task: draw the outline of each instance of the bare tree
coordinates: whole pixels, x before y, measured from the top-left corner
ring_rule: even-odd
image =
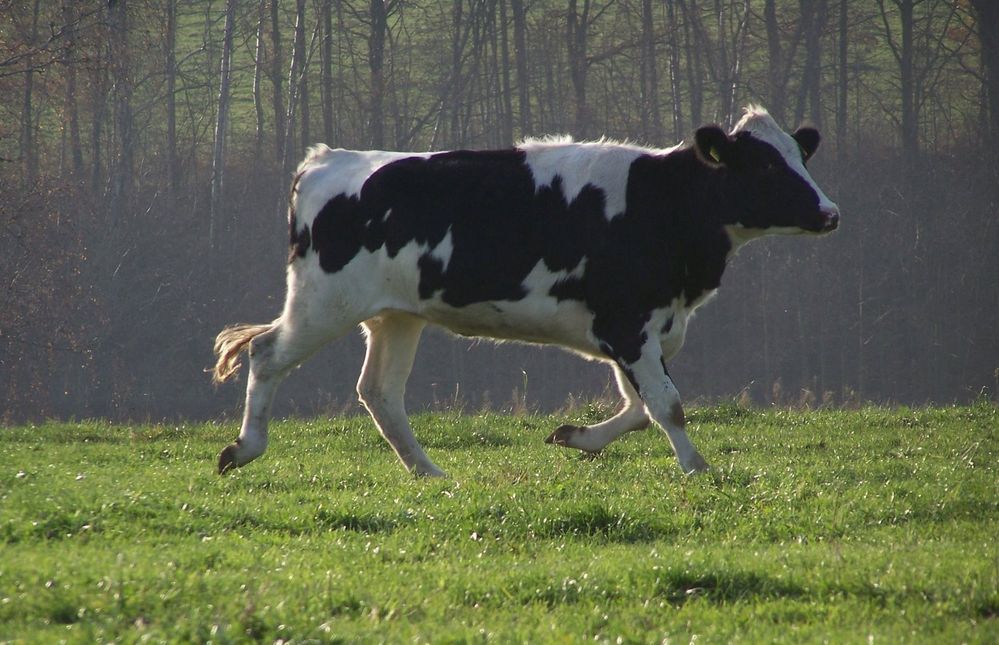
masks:
[[[507,0],[499,0],[498,4],[499,10],[499,23],[498,28],[500,39],[500,54],[499,71],[501,78],[500,98],[502,109],[502,136],[501,145],[507,146],[513,144],[513,122],[512,89],[510,75],[510,60],[508,36]]]
[[[988,106],[988,112],[991,143],[990,147],[994,152],[999,146],[999,3],[989,0],[971,0],[971,4],[976,13],[979,39],[981,43],[981,55],[984,71],[984,83]]]
[[[33,101],[34,79],[35,72],[33,56],[29,54],[25,62],[23,94],[21,117],[20,155],[23,162],[23,174],[24,184],[29,187],[34,186],[38,168],[38,152],[36,148]],[[40,9],[40,0],[33,0],[28,39],[28,46],[29,52],[35,48],[38,37],[38,25]]]
[[[656,44],[657,40],[652,0],[641,0],[641,49],[639,57],[639,70],[642,106],[641,111],[642,129],[646,140],[654,140],[662,130],[662,121],[659,107],[658,84],[658,64],[656,52]]]
[[[820,106],[821,76],[821,39],[828,16],[828,7],[827,0],[799,0],[805,36],[805,59],[801,83],[798,89],[794,121],[799,124],[804,118],[807,110],[813,123],[821,127],[822,117]]]
[[[520,132],[521,136],[526,136],[532,132],[532,126],[530,96],[530,85],[528,75],[526,20],[526,9],[522,0],[510,0],[513,17],[514,35],[514,46],[516,66],[516,78],[518,97],[518,112]]]
[[[111,161],[109,183],[110,195],[109,212],[112,225],[116,224],[118,220],[125,211],[125,204],[129,201],[132,184],[134,159],[132,99],[133,85],[131,59],[129,52],[129,38],[130,26],[127,0],[118,0],[109,7],[109,50],[113,84],[114,139],[113,154]]]
[[[387,29],[388,11],[385,0],[371,0],[369,9],[370,27],[370,32],[368,44],[368,61],[370,73],[369,120],[369,136],[370,144],[375,148],[384,148],[384,98],[385,90],[384,67],[385,42]]]
[[[680,32],[677,17],[675,0],[666,0],[668,31],[669,70],[672,112],[673,139],[678,140],[682,137],[684,128],[682,100],[680,82]]]
[[[849,80],[848,41],[849,20],[848,7],[848,0],[840,0],[839,5],[838,38],[838,76],[837,91],[836,132],[837,154],[841,161],[846,158],[847,138]]]
[[[176,56],[177,6],[176,0],[166,0],[165,13],[166,21],[164,43],[164,71],[166,86],[165,106],[167,131],[166,136],[166,161],[167,189],[170,199],[174,197],[179,185],[179,162],[177,152],[176,90],[177,70]]]
[[[265,127],[265,119],[262,98],[261,82],[263,74],[263,66],[265,53],[264,36],[264,30],[266,19],[267,0],[259,0],[255,38],[253,65],[253,78],[251,91],[253,100],[255,119],[255,132],[254,157],[255,163],[259,161],[262,152]]]
[[[575,116],[574,125],[574,130],[578,137],[586,137],[589,125],[590,116],[586,93],[587,74],[589,65],[587,58],[587,47],[590,22],[591,0],[582,0],[581,8],[576,0],[569,0],[566,16],[566,37],[570,78],[573,87]]]
[[[333,85],[333,43],[332,0],[321,0],[320,11],[320,20],[322,32],[320,55],[321,79],[321,95],[323,122],[323,140],[331,145],[334,140]]]
[[[64,123],[64,130],[68,130],[71,167],[74,178],[79,179],[83,174],[83,157],[79,121],[79,114],[76,94],[77,88],[76,59],[76,38],[77,18],[74,3],[70,0],[63,0],[62,15],[65,26],[65,44],[63,50],[63,64],[66,73],[64,111],[63,119]]]
[[[285,141],[286,127],[283,88],[283,63],[281,37],[281,29],[279,7],[279,0],[271,0],[270,9],[271,44],[270,78],[273,89],[272,102],[274,117],[275,145],[275,157],[283,162],[286,149]]]
[[[918,152],[918,130],[915,107],[914,83],[913,40],[914,7],[923,0],[888,0],[896,7],[901,27],[901,43],[895,39],[884,0],[877,0],[888,43],[899,67],[900,75],[901,129],[901,139],[905,158],[911,160],[915,158]]]
[[[297,83],[297,96],[299,107],[301,133],[299,149],[311,144],[309,88],[308,75],[306,67],[305,34],[306,11],[307,7],[306,0],[297,0],[296,9],[295,34],[293,59],[298,62],[298,68],[293,63],[293,75],[288,83]]]
[[[213,147],[209,229],[209,247],[214,250],[217,245],[217,229],[220,203],[222,196],[225,165],[225,144],[230,97],[231,69],[234,25],[237,0],[227,0],[225,7],[225,19],[223,31],[223,45],[221,57],[219,90]]]

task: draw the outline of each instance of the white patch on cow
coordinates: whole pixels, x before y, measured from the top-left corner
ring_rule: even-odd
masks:
[[[553,183],[557,176],[561,179],[562,193],[570,205],[587,185],[600,189],[604,195],[605,202],[604,215],[609,220],[625,212],[627,180],[631,164],[639,155],[664,154],[676,149],[656,150],[604,139],[599,141],[577,143],[567,136],[557,138],[527,139],[517,147],[526,154],[526,162],[532,173],[536,191]]]
[[[791,135],[783,131],[768,112],[764,108],[750,105],[745,109],[743,117],[732,130],[732,134],[742,131],[748,131],[756,138],[771,145],[781,154],[788,166],[804,180],[815,192],[819,199],[819,209],[825,213],[839,213],[839,207],[828,198],[818,186],[805,167],[798,144]],[[770,233],[777,232],[771,229]]]
[[[428,152],[418,153],[379,151],[358,151],[335,149],[320,144],[310,148],[305,159],[299,165],[296,173],[299,177],[295,199],[295,210],[300,230],[311,225],[315,217],[328,201],[337,196],[358,197],[365,182],[378,169],[391,162],[413,157],[426,158],[435,153]]]
[[[430,251],[430,256],[438,260],[442,263],[442,271],[446,271],[448,267],[454,248],[452,232],[452,228],[449,227],[443,239]]]
[[[571,271],[564,270],[554,271],[549,269],[543,259],[536,264],[522,282],[523,288],[530,294],[547,295],[555,284],[564,280],[572,278],[581,278],[585,271],[587,259],[584,257]]]

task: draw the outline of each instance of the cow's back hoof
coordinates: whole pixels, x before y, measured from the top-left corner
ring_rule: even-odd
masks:
[[[236,460],[236,454],[238,447],[236,443],[227,445],[219,454],[218,459],[218,475],[224,475],[229,471],[239,466]]]
[[[584,430],[583,427],[565,424],[560,426],[545,439],[545,443],[567,447],[571,446],[571,440],[574,435]]]
[[[698,453],[695,453],[683,467],[684,473],[689,476],[710,472],[711,468],[709,463]]]

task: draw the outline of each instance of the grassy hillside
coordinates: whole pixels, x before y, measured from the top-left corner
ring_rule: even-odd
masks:
[[[235,432],[234,426],[115,426],[94,422],[0,429],[0,641],[189,640],[499,641],[718,642],[924,642],[999,641],[999,466],[999,411],[990,403],[963,408],[793,412],[708,408],[690,410],[693,439],[716,468],[711,476],[682,477],[659,431],[639,432],[613,445],[597,460],[584,460],[541,441],[563,418],[427,415],[413,421],[430,454],[453,478],[441,482],[408,478],[366,418],[279,422],[272,429],[272,449],[261,460],[223,479],[214,474],[214,454]]]

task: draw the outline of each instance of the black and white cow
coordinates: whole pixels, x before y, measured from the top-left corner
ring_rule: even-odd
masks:
[[[813,182],[804,165],[819,145],[819,132],[807,127],[787,135],[765,110],[750,106],[730,135],[714,125],[698,129],[693,146],[658,150],[611,142],[575,143],[568,139],[530,140],[511,150],[410,153],[313,148],[297,170],[290,205],[290,254],[284,312],[271,324],[230,326],[217,335],[215,379],[222,382],[237,372],[239,353],[249,346],[250,365],[243,422],[238,439],[219,454],[219,473],[246,464],[266,451],[269,411],[276,387],[285,375],[323,345],[362,324],[368,349],[356,392],[406,468],[417,475],[443,476],[414,437],[403,405],[404,392],[422,330],[429,321],[461,335],[559,345],[612,366],[625,406],[615,417],[593,426],[560,426],[546,441],[594,453],[626,432],[646,427],[651,419],[664,430],[685,474],[709,468],[687,437],[681,399],[665,365],[681,348],[690,315],[717,290],[728,259],[741,244],[764,234],[826,233],[838,227],[839,210]]]

